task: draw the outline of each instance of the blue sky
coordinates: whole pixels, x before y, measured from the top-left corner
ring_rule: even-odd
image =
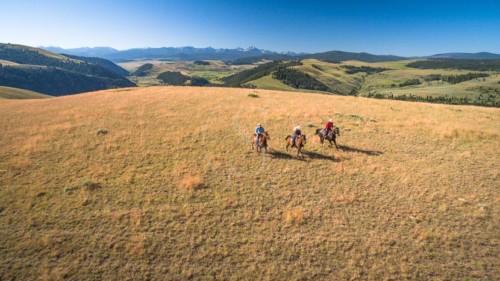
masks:
[[[64,48],[106,46],[121,49],[148,47],[183,46],[229,48],[254,46],[275,51],[294,51],[319,52],[333,50],[409,56],[427,55],[446,52],[477,52],[484,51],[500,53],[500,1],[403,1],[252,1],[226,0],[187,1],[125,0],[99,1],[89,0],[65,1],[53,0],[39,1],[0,0],[1,14],[0,41],[35,46],[58,46]]]

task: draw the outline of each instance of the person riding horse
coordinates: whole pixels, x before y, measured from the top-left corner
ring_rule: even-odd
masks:
[[[295,143],[297,137],[300,136],[301,136],[301,127],[299,126],[298,125],[295,129],[295,130],[292,142],[292,147],[295,146],[296,146]]]
[[[264,128],[261,126],[261,122],[260,124],[259,122],[255,130],[255,134],[257,135],[256,144],[260,143],[259,142],[259,139],[264,132],[265,132]]]
[[[334,125],[333,124],[333,119],[330,119],[327,123],[325,129],[324,138],[326,139],[328,135],[330,129],[333,129]]]

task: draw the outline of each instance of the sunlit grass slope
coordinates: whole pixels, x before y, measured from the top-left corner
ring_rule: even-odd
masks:
[[[51,96],[46,95],[31,91],[22,89],[8,87],[0,86],[0,99],[39,99],[50,98]]]
[[[110,90],[44,100],[0,101],[0,279],[7,280],[59,279],[80,280],[98,279],[157,280],[215,279],[278,280],[322,279],[327,280],[447,280],[500,279],[500,160],[500,109],[467,106],[457,107],[442,105],[301,93],[227,88],[154,87],[147,88]],[[331,117],[341,129],[340,152],[328,147],[322,148],[311,124],[322,126]],[[285,151],[284,137],[300,124],[307,137],[304,159],[296,159]],[[259,121],[271,135],[269,154],[260,156],[250,149],[249,137]],[[248,97],[255,91],[259,98]]]

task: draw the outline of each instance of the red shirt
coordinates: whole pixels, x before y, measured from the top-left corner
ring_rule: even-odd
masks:
[[[333,128],[333,122],[329,121],[326,125],[327,130],[328,129]]]

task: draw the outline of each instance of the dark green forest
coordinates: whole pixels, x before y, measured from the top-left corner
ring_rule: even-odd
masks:
[[[65,54],[61,54],[63,55],[70,58],[91,63],[98,64],[100,65],[108,68],[123,76],[128,76],[130,75],[128,71],[112,62],[106,59],[101,58],[97,57],[88,57]]]
[[[342,65],[341,67],[347,70],[344,71],[349,74],[353,74],[361,72],[365,72],[369,75],[370,74],[382,72],[387,70],[391,70],[392,69],[385,68],[364,66],[356,67],[358,66],[346,65]]]
[[[179,72],[175,72],[167,71],[162,73],[157,76],[157,79],[161,80],[167,85],[171,85],[176,86],[185,85],[185,84],[189,79],[189,77],[184,75]]]
[[[204,78],[195,76],[194,75],[191,79],[190,85],[193,86],[206,86],[210,84],[210,82]]]
[[[210,65],[210,62],[199,60],[197,61],[192,62],[196,65]]]
[[[139,76],[139,77],[143,76],[147,76],[147,75],[146,71],[152,68],[153,66],[154,65],[150,63],[146,63],[138,68],[134,73],[131,74],[134,76]]]
[[[52,67],[30,67],[4,66],[0,68],[0,86],[5,86],[29,90],[49,95],[55,96],[68,95],[107,89],[115,87],[133,87],[137,85],[124,78],[119,79],[91,76]]]
[[[458,75],[442,76],[442,80],[451,84],[456,84],[474,79],[479,78],[489,77],[491,75],[484,73],[466,73],[468,74]]]
[[[331,91],[329,88],[308,74],[295,69],[289,68],[282,66],[277,69],[273,74],[272,77],[291,87],[301,89],[306,89],[322,91]]]
[[[427,59],[429,60],[416,61],[405,65],[408,67],[423,69],[456,69],[461,70],[484,71],[500,71],[500,59]]]
[[[281,61],[275,61],[263,64],[251,69],[246,70],[227,77],[221,78],[221,81],[225,82],[225,85],[231,87],[240,87],[244,84],[248,82],[265,76],[270,74],[281,66],[286,67],[294,66],[298,65],[302,65],[302,61],[301,63],[299,59],[298,61],[291,61],[285,63]]]
[[[444,96],[432,97],[434,96],[424,96],[426,97],[411,94],[407,95],[406,94],[400,95],[396,95],[391,94],[386,96],[379,94],[374,94],[370,93],[367,97],[369,98],[398,100],[415,102],[419,102],[438,103],[442,104],[465,105],[470,105],[490,107],[500,107],[500,101],[496,101],[489,96],[485,98],[471,99],[465,97],[461,98]]]
[[[402,87],[408,86],[415,85],[421,84],[420,83],[419,79],[411,79],[407,80],[405,82],[401,83],[397,86]]]
[[[162,80],[164,84],[169,85],[176,86],[180,86],[185,85],[187,81],[190,81],[189,85],[192,86],[206,86],[210,84],[209,81],[203,78],[195,76],[192,77],[183,75],[179,72],[167,71],[162,73],[157,76],[157,79]]]

